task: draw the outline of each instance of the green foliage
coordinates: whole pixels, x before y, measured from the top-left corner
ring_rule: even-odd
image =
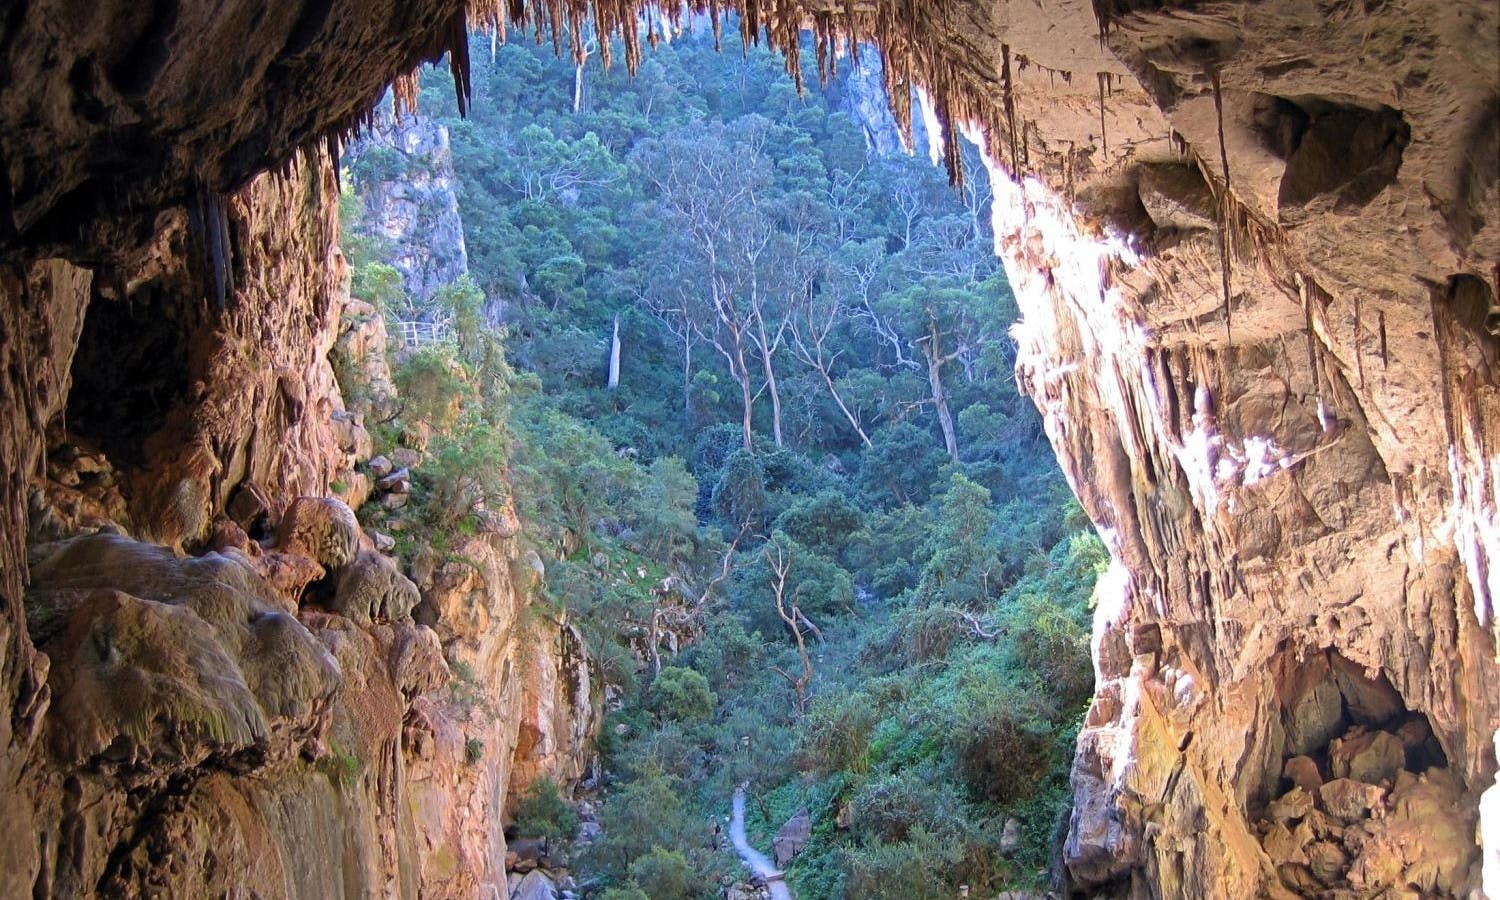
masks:
[[[619,876],[625,875],[631,862],[659,847],[702,851],[707,839],[702,821],[687,804],[681,780],[646,766],[627,783],[612,793],[600,808],[599,819],[604,834],[587,850],[586,859],[603,870]]]
[[[571,838],[578,829],[579,818],[576,812],[563,797],[558,784],[548,777],[542,777],[532,782],[517,805],[515,812],[515,826],[517,834],[523,837],[540,838],[554,840]]]
[[[800,767],[822,776],[844,771],[857,775],[867,774],[870,766],[869,744],[875,728],[879,721],[879,710],[869,695],[863,692],[842,692],[822,695],[815,700],[799,734],[797,757]]]
[[[351,167],[355,183],[360,186],[370,186],[399,180],[408,173],[408,157],[393,147],[380,144],[372,144],[357,154]]]
[[[351,295],[371,303],[380,312],[393,314],[407,305],[402,276],[393,266],[375,261],[354,267],[351,286]]]
[[[428,459],[420,471],[420,478],[429,488],[429,500],[425,507],[431,515],[431,524],[441,529],[450,528],[477,509],[500,509],[509,497],[509,486],[505,477],[508,453],[508,437],[502,429],[482,420],[467,419],[456,430],[439,432],[431,442]]]
[[[402,402],[402,419],[407,422],[424,424],[440,431],[450,428],[458,421],[462,402],[468,394],[469,384],[467,376],[462,367],[447,350],[439,347],[427,347],[409,354],[399,364],[392,375]]]
[[[846,896],[864,898],[868,900],[948,900],[955,895],[951,876],[962,859],[955,845],[924,830],[916,830],[910,840],[890,844],[878,842],[865,845],[848,853],[846,857],[847,881]]]
[[[703,882],[687,858],[680,851],[655,847],[650,852],[635,859],[628,868],[630,878],[653,900],[696,900],[709,895],[704,889]]]
[[[795,501],[778,516],[774,526],[810,550],[830,559],[839,559],[847,545],[851,535],[864,525],[864,514],[840,491],[824,490],[809,497]]]
[[[672,721],[695,721],[709,717],[718,701],[703,675],[693,669],[670,666],[663,668],[652,682],[649,701],[654,711],[664,719]]]
[[[633,518],[639,541],[643,549],[653,557],[669,563],[681,562],[690,557],[697,542],[697,522],[694,510],[698,492],[697,481],[679,458],[662,456],[651,463]]]
[[[405,292],[381,239],[346,192],[342,215],[355,292],[390,314],[452,324],[453,340],[397,360],[398,416],[374,428],[385,448],[402,429],[432,431],[408,509],[392,514],[400,551],[449,548],[512,498],[546,567],[543,600],[580,628],[601,680],[622,692],[599,741],[613,782],[599,811],[603,834],[577,863],[614,900],[705,896],[737,863],[715,845],[712,828],[738,785],[749,785],[751,839],[762,843],[798,807],[813,814],[813,840],[788,872],[801,897],[951,898],[963,882],[979,897],[1037,885],[1060,810],[1067,804],[1070,745],[1092,687],[1087,652],[1088,595],[1105,556],[1056,469],[1035,408],[1013,386],[1014,349],[1003,333],[1016,307],[993,256],[982,166],[961,194],[920,158],[869,159],[862,130],[841,111],[843,83],[799,97],[770,53],[716,54],[702,37],[684,36],[648,55],[635,78],[605,76],[591,57],[576,110],[573,63],[521,42],[475,49],[472,115],[459,121],[448,84],[428,78],[422,105],[449,126],[471,275],[420,304]],[[556,786],[538,782],[516,810],[521,832],[565,837],[577,825]],[[789,683],[804,670],[791,631],[776,612],[776,588],[806,617],[810,707],[799,712]],[[433,161],[354,153],[354,183],[364,186]],[[1009,816],[1023,821],[1023,848],[1005,858],[994,844]],[[480,706],[488,692],[455,664],[454,699]],[[608,345],[618,318],[623,374],[617,387],[604,386]],[[652,623],[673,622],[687,649],[647,648]],[[939,399],[956,422],[957,460],[946,452]],[[855,828],[834,826],[841,807],[855,811]]]
[[[352,749],[346,748],[336,741],[330,738],[328,755],[324,760],[322,766],[325,773],[341,790],[353,787],[363,769],[363,763]]]

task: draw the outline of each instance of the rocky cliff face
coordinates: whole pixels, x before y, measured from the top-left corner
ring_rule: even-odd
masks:
[[[398,121],[382,113],[367,138],[357,144],[352,155],[357,189],[363,202],[367,230],[389,242],[390,252],[382,254],[402,275],[406,291],[419,305],[431,300],[440,288],[457,280],[469,271],[447,127],[429,119],[409,116]]]
[[[1098,692],[1081,738],[1065,864],[1080,891],[1157,896],[1500,894],[1500,797],[1495,790],[1497,526],[1496,294],[1500,292],[1497,11],[1491,2],[1182,2],[872,3],[753,4],[776,45],[795,49],[800,24],[879,41],[901,120],[912,80],[932,88],[935,118],[985,125],[997,199],[995,232],[1023,309],[1020,373],[1087,508],[1109,540],[1117,563],[1102,590],[1095,639]],[[359,430],[339,419],[314,348],[331,339],[337,305],[281,286],[292,256],[319,257],[246,220],[246,204],[310,197],[312,175],[225,196],[299,147],[358,118],[394,72],[462,43],[462,3],[102,3],[81,20],[67,3],[33,0],[0,18],[0,256],[0,698],[0,813],[18,839],[0,843],[6,894],[155,889],[198,895],[230,881],[306,891],[317,877],[404,894],[424,879],[461,894],[493,835],[442,802],[448,783],[480,787],[466,802],[497,810],[508,776],[454,756],[464,720],[426,690],[442,679],[440,646],[504,664],[506,643],[465,632],[469,606],[426,598],[455,617],[422,629],[396,614],[411,596],[322,503],[308,511],[337,541],[276,539],[269,525],[358,457]],[[113,523],[132,537],[98,534],[27,559],[27,548]],[[495,533],[488,591],[514,551]],[[261,553],[217,519],[244,517]],[[496,22],[510,7],[474,2],[475,20]],[[355,720],[341,698],[358,697],[373,711]],[[516,738],[549,759],[551,743]]]
[[[1497,215],[1494,7],[1411,3],[1368,9],[1276,3],[1197,5],[1185,12],[1119,11],[1101,48],[1091,12],[1056,4],[1047,39],[1019,14],[999,27],[1011,59],[1013,116],[1038,130],[1014,145],[992,140],[990,150],[1029,177],[999,179],[995,233],[1023,311],[1019,375],[1037,403],[1075,488],[1111,545],[1117,568],[1100,593],[1095,639],[1098,692],[1080,741],[1066,860],[1078,887],[1166,896],[1373,895],[1389,890],[1458,897],[1480,886],[1479,795],[1494,782],[1496,729],[1495,518],[1496,359]],[[1378,742],[1389,763],[1350,769],[1350,754]]]
[[[30,421],[47,426],[28,485],[30,582],[24,600],[31,644],[22,730],[10,747],[26,759],[3,802],[13,836],[4,843],[6,897],[231,895],[251,884],[273,896],[472,896],[503,889],[507,801],[535,778],[579,779],[599,717],[600,697],[576,631],[528,609],[536,584],[521,556],[514,513],[495,514],[460,550],[463,566],[419,554],[408,576],[359,525],[350,506],[371,494],[363,407],[392,403],[379,318],[347,300],[347,275],[336,246],[336,185],[326,157],[281,176],[264,176],[230,197],[225,217],[241,262],[225,305],[207,300],[189,265],[194,226],[187,210],[169,211],[136,263],[104,280],[55,260],[33,265],[25,281],[7,281],[8,308],[27,308],[52,327],[34,362],[50,401]],[[330,356],[370,386],[356,411],[345,410]]]
[[[1100,589],[1095,641],[1098,692],[1081,737],[1074,779],[1077,803],[1063,854],[1075,890],[1155,896],[1379,895],[1383,890],[1458,897],[1500,877],[1493,838],[1483,873],[1480,797],[1494,782],[1497,725],[1495,589],[1497,311],[1500,251],[1495,8],[1485,4],[1160,4],[1051,2],[967,10],[930,28],[947,36],[925,74],[981,123],[996,195],[995,234],[1021,309],[1019,378],[1045,415],[1049,434],[1077,492],[1110,546],[1116,565]]]

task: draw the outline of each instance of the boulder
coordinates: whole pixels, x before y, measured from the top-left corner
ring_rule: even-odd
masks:
[[[451,680],[451,674],[438,635],[427,626],[414,624],[408,621],[393,624],[393,642],[390,655],[390,668],[397,687],[405,697],[409,698],[435,690]]]
[[[538,838],[525,838],[510,842],[508,846],[509,851],[515,854],[519,860],[527,860],[536,861],[541,859],[546,853],[546,841]]]
[[[282,753],[304,740],[317,741],[322,714],[341,681],[340,665],[302,624],[278,608],[277,596],[248,558],[236,551],[178,559],[172,550],[102,533],[64,542],[33,567],[27,605],[48,615],[33,615],[31,635],[50,658],[51,703],[45,725],[54,756],[72,765],[125,763],[139,772],[156,766],[157,774],[198,765],[211,755],[225,760],[242,751],[262,757],[278,736],[285,738]]]
[[[1316,762],[1308,756],[1295,756],[1288,759],[1283,766],[1282,777],[1291,781],[1294,785],[1311,794],[1315,794],[1324,782]]]
[[[1342,846],[1330,841],[1316,841],[1306,848],[1309,869],[1316,878],[1325,885],[1332,885],[1342,878],[1349,865],[1349,857]]]
[[[551,879],[539,870],[532,870],[526,874],[511,896],[511,900],[559,900],[555,886]]]
[[[402,467],[379,479],[375,484],[378,491],[390,493],[410,493],[410,472],[408,468]]]
[[[379,553],[384,554],[391,554],[395,549],[396,543],[394,538],[380,531],[373,529],[366,529],[365,532],[375,550]]]
[[[396,447],[389,456],[395,467],[408,469],[417,467],[422,462],[422,455],[420,451],[404,447]]]
[[[1342,705],[1343,699],[1338,688],[1332,680],[1317,680],[1310,685],[1290,705],[1286,713],[1285,730],[1290,752],[1294,755],[1309,755],[1321,749],[1342,731],[1344,725]]]
[[[1306,864],[1308,860],[1302,850],[1306,844],[1301,829],[1295,831],[1280,823],[1275,823],[1269,828],[1262,840],[1262,846],[1267,854],[1278,867],[1287,863]]]
[[[331,498],[300,497],[290,504],[277,529],[276,540],[277,549],[289,553],[297,553],[317,562],[330,572],[336,572],[355,558],[359,545],[360,528],[353,512],[343,501]]]
[[[1401,740],[1394,735],[1383,731],[1364,732],[1357,730],[1344,738],[1334,740],[1330,747],[1330,766],[1335,778],[1348,778],[1369,784],[1390,783],[1405,766],[1406,750]]]
[[[1022,845],[1021,822],[1017,819],[1012,817],[1007,819],[1003,827],[999,845],[999,849],[1002,854],[1008,856],[1014,854]]]
[[[1386,793],[1382,788],[1347,778],[1338,778],[1327,783],[1319,789],[1319,798],[1324,811],[1334,818],[1346,823],[1354,823],[1367,817],[1372,809],[1380,805]]]
[[[331,610],[358,622],[377,621],[398,621],[409,618],[411,611],[420,601],[420,594],[415,584],[403,574],[389,557],[370,551],[361,551],[352,564],[346,567],[339,578],[333,600],[330,605]]]
[[[1214,200],[1202,176],[1195,167],[1176,163],[1142,164],[1139,169],[1138,191],[1141,202],[1154,224],[1161,228],[1173,228],[1185,230],[1214,228],[1216,224]]]
[[[1371,726],[1383,725],[1402,713],[1405,708],[1400,696],[1382,674],[1372,679],[1366,675],[1362,667],[1338,654],[1330,654],[1333,676],[1344,699],[1349,714],[1355,723]]]
[[[383,478],[390,474],[394,471],[395,467],[391,460],[382,454],[369,460],[366,467],[370,475],[378,480]]]
[[[1284,823],[1295,820],[1299,821],[1305,817],[1313,810],[1315,803],[1313,795],[1299,786],[1294,786],[1290,791],[1268,805],[1265,818],[1276,823]]]
[[[803,808],[787,821],[778,831],[772,842],[774,860],[778,867],[783,867],[804,849],[811,837],[811,821],[809,811]]]
[[[269,504],[263,491],[252,482],[247,482],[241,484],[235,491],[226,508],[226,513],[230,519],[249,533],[269,514]]]

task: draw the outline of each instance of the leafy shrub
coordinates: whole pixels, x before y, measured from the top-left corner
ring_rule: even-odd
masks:
[[[976,703],[970,703],[961,713],[961,726],[950,738],[957,770],[975,796],[1002,805],[1026,799],[1043,781],[1053,761],[1057,728],[1037,713],[1036,702],[1026,695],[1010,692]]]
[[[762,660],[766,648],[759,632],[749,633],[738,617],[731,615],[718,615],[704,620],[704,637],[688,651],[686,657],[694,668],[704,674],[710,681],[712,689],[720,693],[738,690],[746,681],[763,668]]]
[[[705,895],[698,875],[682,852],[655,847],[648,853],[638,858],[630,864],[628,871],[631,879],[653,900],[695,900]]]
[[[517,805],[515,813],[515,825],[517,833],[523,837],[542,838],[552,840],[572,838],[579,826],[579,818],[576,812],[562,796],[559,786],[551,778],[543,777],[532,782]]]
[[[879,843],[850,851],[846,857],[847,896],[871,900],[950,900],[954,895],[953,887],[945,877],[962,859],[962,850],[952,842],[918,831],[911,840],[891,844]]]
[[[649,698],[652,709],[663,719],[674,721],[695,721],[707,718],[712,712],[717,702],[717,698],[710,688],[706,678],[698,672],[687,668],[669,666],[663,668],[652,683]]]
[[[896,773],[872,779],[861,788],[852,801],[855,824],[860,833],[874,842],[893,843],[906,840],[914,829],[924,829],[953,842],[963,832],[968,813],[964,799],[949,781],[926,766],[914,766]]]
[[[603,835],[587,850],[586,861],[622,878],[630,863],[657,847],[683,848],[704,846],[706,835],[702,822],[685,804],[683,784],[680,780],[645,766],[634,778],[612,793],[600,808],[599,819]]]
[[[653,461],[634,512],[635,525],[642,548],[654,557],[668,563],[679,561],[690,557],[696,538],[698,525],[694,511],[699,485],[677,457],[663,457]]]
[[[862,692],[823,695],[815,699],[799,730],[798,758],[804,771],[811,771],[824,775],[840,771],[863,774],[869,770],[869,742],[879,718],[879,711],[869,694]]]
[[[840,492],[825,490],[808,498],[794,502],[776,520],[775,527],[785,532],[797,542],[822,555],[832,559],[838,559],[848,544],[849,537],[864,524],[863,513]]]
[[[408,423],[423,423],[439,431],[449,428],[458,420],[460,405],[467,392],[468,384],[466,376],[449,351],[440,347],[427,347],[409,354],[397,367],[393,375],[396,387],[401,399],[401,417]]]

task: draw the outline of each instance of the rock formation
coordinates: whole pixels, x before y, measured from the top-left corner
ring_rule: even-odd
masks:
[[[365,140],[356,144],[353,155],[356,188],[363,202],[367,229],[389,242],[389,252],[381,253],[401,274],[407,292],[419,306],[432,299],[439,289],[468,273],[467,255],[447,127],[430,119],[412,116],[397,120],[382,112]]]
[[[508,800],[536,778],[579,779],[599,720],[601,698],[577,633],[542,616],[521,616],[531,588],[511,576],[520,554],[513,512],[492,516],[501,525],[466,539],[462,572],[416,559],[420,588],[359,524],[348,502],[397,489],[392,474],[372,468],[363,411],[396,400],[384,362],[383,332],[363,305],[347,303],[347,273],[336,248],[336,190],[326,156],[282,176],[264,176],[228,198],[225,218],[241,263],[224,306],[206,301],[191,269],[192,213],[169,210],[133,268],[110,271],[113,289],[58,260],[33,265],[23,300],[44,317],[78,304],[84,321],[67,320],[44,358],[57,399],[34,446],[46,457],[27,487],[29,586],[24,594],[31,663],[21,737],[10,748],[30,755],[2,802],[14,832],[5,843],[4,896],[213,896],[255,885],[273,896],[474,896],[506,886],[504,833]],[[333,363],[364,389],[354,411],[345,410]]]
[[[898,121],[910,121],[909,83],[928,86],[937,122],[982,125],[995,187],[996,238],[1023,312],[1019,373],[1085,506],[1108,539],[1116,564],[1100,589],[1094,644],[1099,685],[1080,743],[1065,863],[1077,890],[1167,897],[1398,891],[1500,893],[1500,821],[1496,821],[1497,641],[1497,296],[1500,292],[1500,60],[1493,2],[1018,2],[863,3],[746,4],[745,26],[790,51],[809,24],[827,65],[838,33],[879,41]],[[99,3],[86,18],[58,0],[32,0],[0,17],[0,469],[0,768],[0,811],[13,836],[0,844],[0,894],[63,896],[109,891],[204,895],[231,883],[287,886],[270,893],[472,894],[499,837],[491,822],[506,793],[505,752],[467,763],[463,720],[432,696],[444,659],[481,661],[506,686],[506,628],[521,601],[509,582],[510,537],[484,536],[493,556],[475,575],[412,574],[438,616],[424,629],[399,617],[399,595],[359,604],[369,623],[292,601],[349,560],[278,547],[271,531],[295,497],[323,498],[361,456],[358,420],[341,416],[325,351],[371,340],[366,324],[340,325],[326,207],[332,176],[316,165],[246,183],[360,119],[392,76],[451,47],[464,81],[462,2]],[[579,20],[581,4],[536,1],[527,16]],[[479,727],[487,749],[523,727],[501,716]],[[631,21],[635,3],[601,3],[600,28]],[[496,592],[482,614],[441,591],[479,589]],[[472,3],[476,23],[501,22],[512,4]],[[103,665],[131,672],[128,692],[98,677]],[[1482,812],[1483,874],[1468,827]],[[130,579],[100,561],[131,559]]]

